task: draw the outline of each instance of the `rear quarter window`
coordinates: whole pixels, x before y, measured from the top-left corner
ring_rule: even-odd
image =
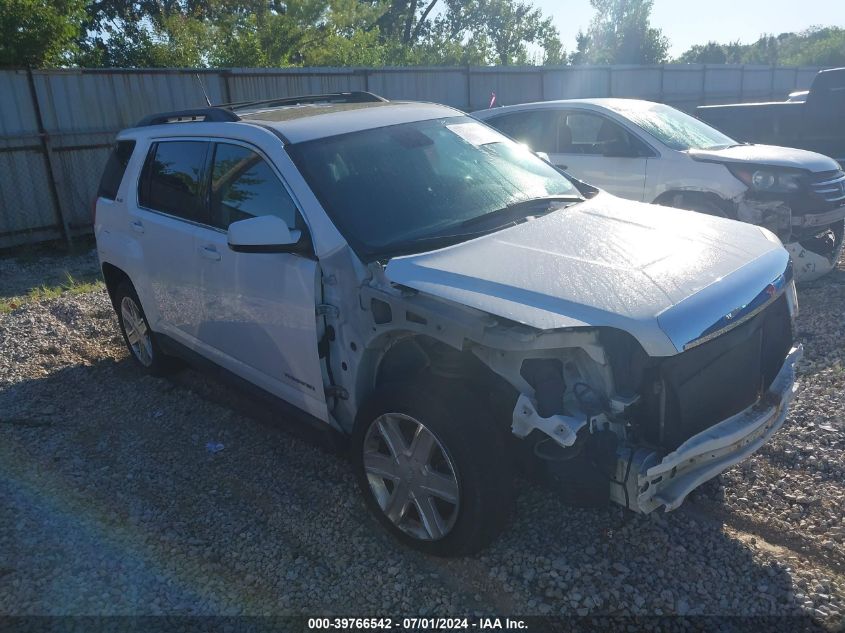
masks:
[[[126,170],[127,166],[136,144],[135,140],[124,140],[116,143],[107,161],[98,189],[97,196],[113,200],[117,197],[118,190]]]

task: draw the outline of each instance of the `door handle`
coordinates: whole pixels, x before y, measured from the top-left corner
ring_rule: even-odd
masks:
[[[134,220],[130,222],[130,226],[133,231],[137,233],[144,233],[144,228],[143,223],[139,220]]]
[[[208,246],[202,246],[199,250],[202,257],[214,261],[221,261],[221,255],[214,246],[206,245]]]

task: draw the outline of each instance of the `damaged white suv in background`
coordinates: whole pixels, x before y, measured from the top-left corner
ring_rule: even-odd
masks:
[[[575,503],[602,504],[612,500],[637,512],[677,508],[694,488],[756,451],[783,424],[794,387],[794,366],[802,351],[793,345],[793,321],[797,307],[789,255],[770,231],[750,224],[623,200],[564,176],[529,150],[450,107],[384,100],[368,93],[348,93],[156,115],[121,133],[105,172],[96,205],[95,229],[103,274],[131,354],[149,373],[167,371],[174,355],[208,363],[273,398],[294,405],[304,419],[349,435],[354,469],[368,506],[395,537],[430,554],[459,555],[484,547],[508,517],[516,468],[545,477]]]
[[[550,162],[578,178],[618,196],[735,219],[765,227],[780,237],[792,257],[797,281],[812,281],[836,268],[845,243],[845,175],[835,160],[814,152],[791,148],[740,143],[697,119],[667,105],[634,99],[603,98],[538,102],[479,111],[472,115],[537,151],[548,155]]]

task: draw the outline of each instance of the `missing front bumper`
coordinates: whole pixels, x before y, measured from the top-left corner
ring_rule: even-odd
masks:
[[[800,345],[791,350],[768,390],[755,404],[690,438],[661,460],[651,450],[625,447],[620,448],[616,469],[616,483],[611,488],[611,499],[635,511],[647,513],[661,506],[667,511],[678,508],[692,490],[754,453],[783,425],[795,388],[795,366],[802,356],[803,351]]]

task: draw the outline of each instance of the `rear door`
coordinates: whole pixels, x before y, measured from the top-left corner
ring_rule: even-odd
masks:
[[[231,371],[323,420],[328,420],[317,343],[317,323],[315,310],[317,302],[318,266],[315,258],[306,254],[235,252],[228,247],[227,228],[232,222],[265,215],[276,215],[307,236],[307,229],[296,203],[277,169],[257,148],[235,141],[217,142],[212,149],[209,185],[206,198],[210,211],[209,223],[201,228],[196,247],[201,305],[201,320],[197,336],[205,354]]]
[[[151,144],[139,181],[137,206],[131,205],[128,215],[129,228],[141,247],[145,280],[135,285],[153,330],[170,336],[180,342],[193,347],[196,339],[201,312],[196,251],[196,236],[202,223],[206,221],[206,209],[203,203],[204,180],[210,155],[210,143],[202,140],[162,140]]]
[[[653,154],[647,146],[618,123],[601,114],[584,110],[561,111],[558,133],[559,144],[555,153],[549,153],[551,162],[577,178],[621,197],[639,201],[643,200],[648,157]]]

